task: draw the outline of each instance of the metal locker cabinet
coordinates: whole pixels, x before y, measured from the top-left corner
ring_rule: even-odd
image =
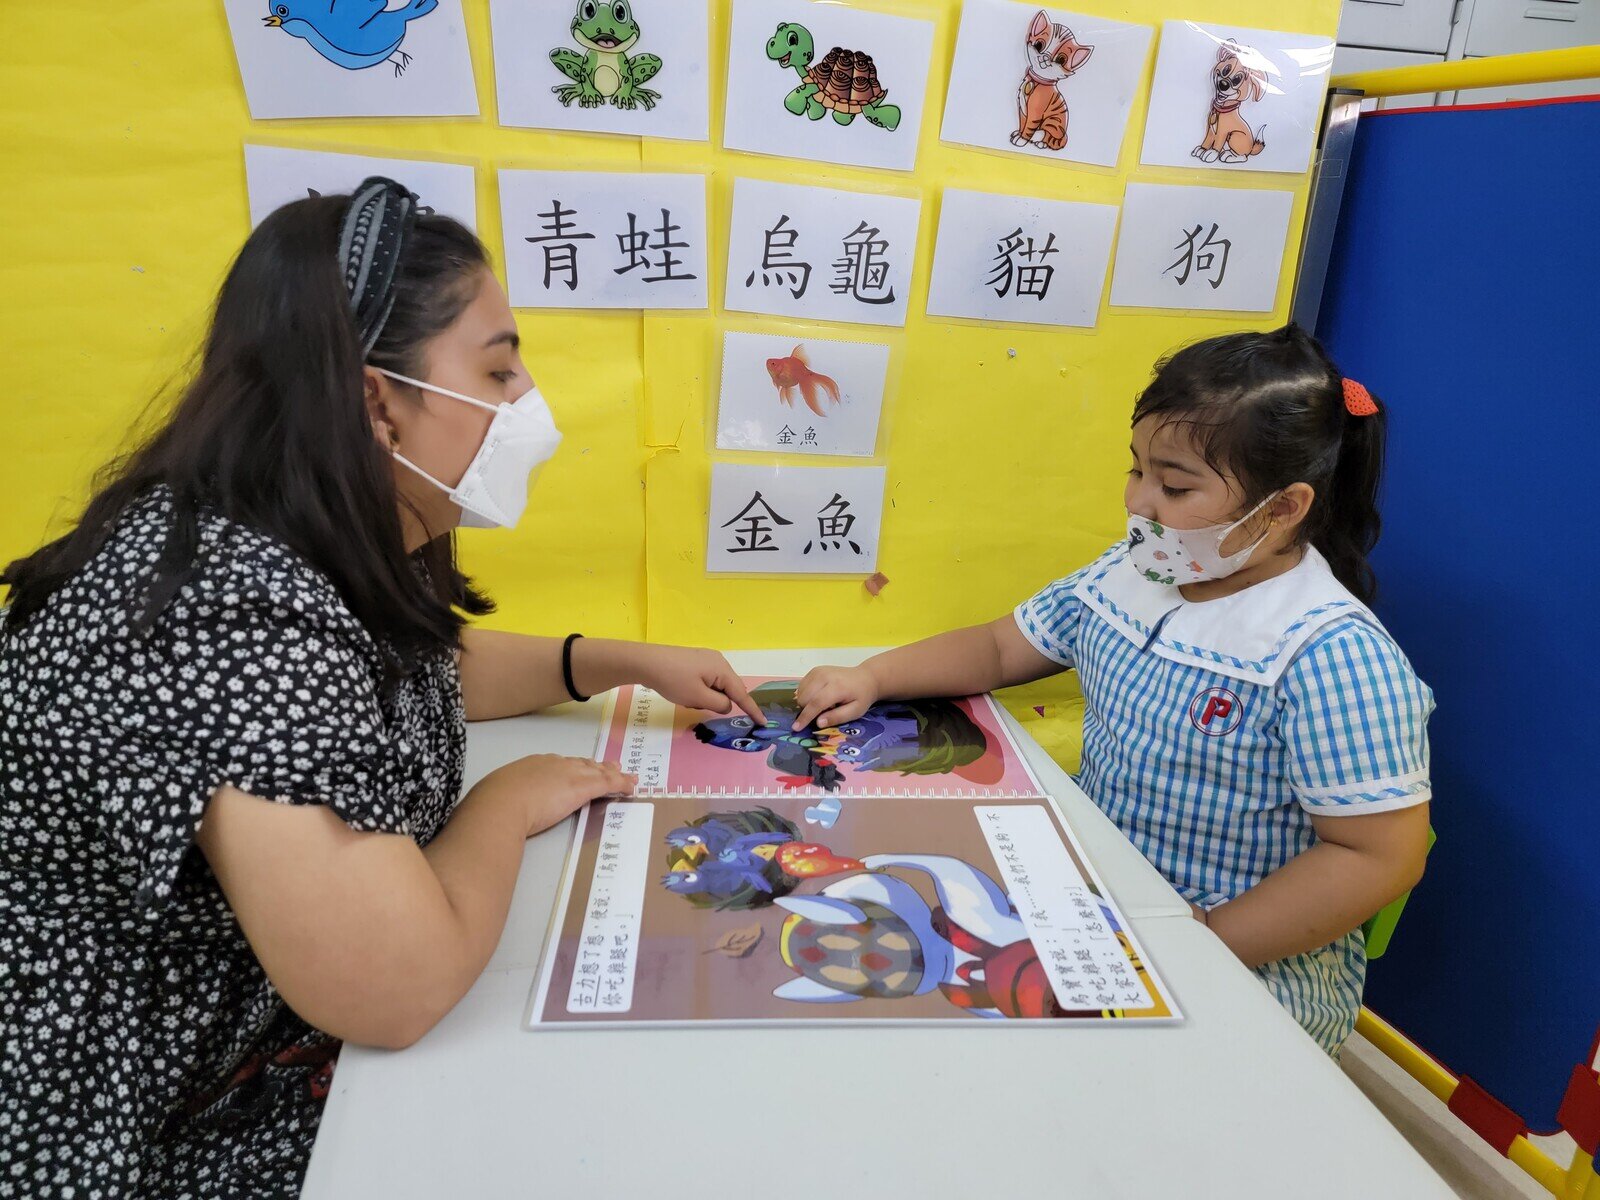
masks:
[[[1338,37],[1339,44],[1395,50],[1404,50],[1443,55],[1448,47],[1455,0],[1344,0]]]

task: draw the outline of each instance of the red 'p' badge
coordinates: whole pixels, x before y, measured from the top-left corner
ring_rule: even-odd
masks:
[[[1242,703],[1237,695],[1226,688],[1216,687],[1203,691],[1192,700],[1189,709],[1189,720],[1204,735],[1216,737],[1226,735],[1238,727],[1243,718]]]

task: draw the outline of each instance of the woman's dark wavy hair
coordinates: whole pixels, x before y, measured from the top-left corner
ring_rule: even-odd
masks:
[[[149,627],[196,571],[201,510],[214,511],[280,540],[331,581],[349,610],[372,635],[395,650],[390,681],[420,649],[458,646],[464,616],[493,609],[456,566],[453,534],[436,537],[417,552],[423,572],[405,549],[391,458],[375,440],[363,396],[363,357],[338,261],[339,229],[350,197],[331,195],[298,200],[275,211],[250,235],[228,272],[192,377],[175,383],[177,403],[142,445],[105,466],[96,477],[92,498],[73,530],[6,567],[0,579],[10,590],[6,626],[15,630],[98,552],[127,508],[161,486],[171,497],[171,522],[138,619],[139,628]],[[473,298],[488,255],[476,237],[456,221],[424,212],[418,216],[396,273],[393,310],[367,362],[418,378],[427,342],[454,322]]]
[[[1376,577],[1367,559],[1381,532],[1377,495],[1383,469],[1387,413],[1380,403],[1378,413],[1360,418],[1349,414],[1344,403],[1343,376],[1314,337],[1292,324],[1271,332],[1243,332],[1211,338],[1180,349],[1158,363],[1153,378],[1135,405],[1133,424],[1152,417],[1188,428],[1202,457],[1214,469],[1239,481],[1246,510],[1277,491],[1299,481],[1309,484],[1317,495],[1298,537],[1321,551],[1340,582],[1365,603],[1376,594]]]

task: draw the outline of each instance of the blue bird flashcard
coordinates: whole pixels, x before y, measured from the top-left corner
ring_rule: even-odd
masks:
[[[224,0],[252,118],[261,119],[327,116],[454,116],[478,114],[478,101],[460,0]]]
[[[385,63],[392,65],[396,76],[402,75],[412,60],[401,48],[410,22],[426,16],[438,9],[438,0],[409,0],[400,8],[387,8],[384,0],[295,0],[269,0],[269,14],[263,18],[264,24],[304,41],[327,61],[349,70],[359,70]]]

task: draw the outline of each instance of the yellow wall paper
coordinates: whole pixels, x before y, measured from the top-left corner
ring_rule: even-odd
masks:
[[[533,632],[629,635],[734,647],[886,644],[992,616],[1100,551],[1119,534],[1129,409],[1156,356],[1180,342],[1243,326],[1266,327],[1286,319],[1307,180],[1250,173],[1232,176],[1137,166],[1149,69],[1116,170],[1065,166],[942,146],[938,138],[960,0],[877,0],[862,6],[935,19],[934,60],[915,176],[724,152],[719,148],[730,0],[712,0],[712,142],[693,144],[505,129],[496,126],[487,0],[466,0],[482,119],[250,121],[220,0],[57,0],[0,5],[0,147],[7,170],[0,194],[0,296],[7,338],[1,394],[7,501],[0,509],[0,556],[23,554],[74,517],[93,469],[124,443],[150,398],[198,343],[216,286],[249,227],[241,144],[247,140],[478,163],[480,233],[498,258],[501,246],[494,167],[695,169],[711,173],[712,299],[719,306],[734,175],[849,188],[915,190],[923,197],[920,243],[906,330],[895,332],[898,383],[885,404],[887,491],[880,564],[891,583],[874,599],[857,580],[707,578],[703,566],[721,315],[520,314],[527,358],[568,437],[517,531],[463,534],[465,563],[501,603],[491,624]],[[1128,179],[1294,189],[1297,199],[1276,311],[1251,319],[1105,310],[1090,332],[932,322],[922,316],[942,189],[949,185],[1119,204]],[[1071,7],[1155,25],[1168,18],[1334,33],[1339,0],[1076,1]],[[1070,684],[1027,697],[1053,717],[1074,710]]]

